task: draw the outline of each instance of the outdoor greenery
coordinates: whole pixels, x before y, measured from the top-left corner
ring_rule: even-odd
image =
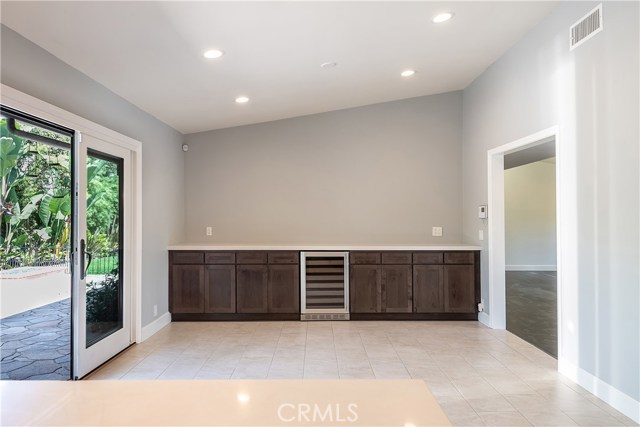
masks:
[[[119,301],[118,294],[120,291],[118,270],[116,268],[108,274],[104,280],[93,283],[88,283],[86,295],[87,303],[87,324],[94,324],[94,327],[99,327],[101,323],[105,323],[118,321],[119,317]]]
[[[87,274],[107,274],[111,273],[114,269],[118,267],[119,263],[119,258],[116,254],[115,256],[111,256],[95,258],[92,261],[87,270]]]
[[[0,190],[0,268],[5,269],[28,265],[40,265],[67,259],[70,247],[72,206],[71,202],[70,145],[68,149],[55,147],[19,137],[11,133],[7,126],[7,121],[3,116],[0,120],[0,174],[2,180]],[[119,208],[119,183],[117,167],[115,163],[89,156],[87,168],[87,251],[93,254],[93,258],[110,257],[119,244]],[[70,143],[70,138],[41,128],[22,125],[21,130]]]

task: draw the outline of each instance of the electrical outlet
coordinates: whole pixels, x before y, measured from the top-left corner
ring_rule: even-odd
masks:
[[[207,226],[206,229],[206,236],[212,236],[212,228],[211,226]]]
[[[153,316],[156,317],[158,313],[157,305],[154,305],[153,308]]]
[[[483,230],[479,230],[479,233],[478,238],[480,241],[484,240],[484,232]]]
[[[443,231],[442,227],[432,227],[432,236],[439,237],[440,237],[443,235]]]

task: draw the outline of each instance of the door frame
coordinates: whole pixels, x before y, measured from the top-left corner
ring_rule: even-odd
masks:
[[[130,151],[132,171],[131,181],[132,187],[131,207],[132,211],[131,226],[131,253],[133,257],[132,261],[131,288],[132,342],[142,342],[142,263],[142,142],[114,131],[96,123],[6,85],[2,84],[0,90],[0,102],[7,106],[58,124],[74,130],[78,133],[90,135],[106,142]]]
[[[565,209],[562,194],[561,180],[564,169],[560,146],[559,126],[553,126],[498,147],[488,150],[487,154],[488,176],[488,249],[489,301],[488,326],[495,329],[506,329],[505,229],[504,164],[504,155],[516,152],[555,140],[556,168],[556,236],[557,258],[557,305],[558,361],[562,356],[562,309],[563,305],[562,292],[564,282],[563,277],[564,268],[563,264],[562,245],[563,224],[561,219]]]

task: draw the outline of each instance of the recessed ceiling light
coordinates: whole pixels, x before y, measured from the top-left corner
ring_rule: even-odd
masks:
[[[240,104],[247,103],[249,100],[249,98],[245,96],[240,96],[235,99],[235,102]]]
[[[401,74],[402,77],[409,77],[414,75],[415,74],[415,70],[409,69],[408,70],[404,70]]]
[[[323,68],[332,68],[336,66],[338,64],[335,62],[325,62],[320,65]]]
[[[224,52],[220,50],[216,49],[212,49],[204,52],[203,56],[206,58],[211,59],[215,59],[220,57],[224,55]]]
[[[451,12],[446,12],[438,14],[431,20],[435,23],[441,23],[449,20],[455,15]]]

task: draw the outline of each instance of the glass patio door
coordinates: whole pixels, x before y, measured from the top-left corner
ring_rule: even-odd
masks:
[[[85,134],[77,145],[78,171],[77,189],[78,229],[75,263],[76,270],[74,292],[74,378],[81,378],[133,343],[131,330],[130,253],[130,214],[128,201],[131,194],[130,165],[130,151]]]

